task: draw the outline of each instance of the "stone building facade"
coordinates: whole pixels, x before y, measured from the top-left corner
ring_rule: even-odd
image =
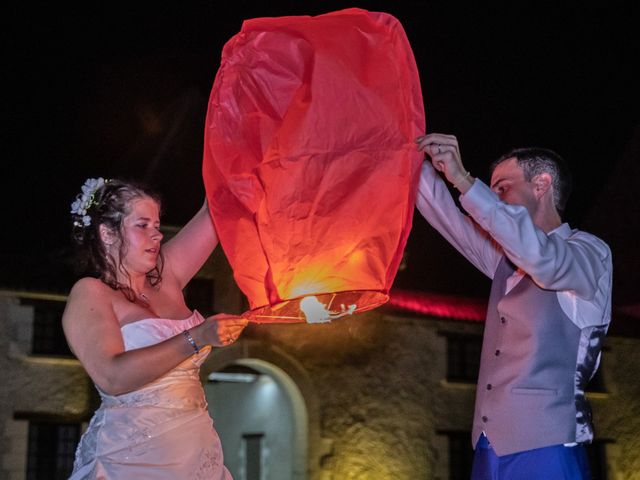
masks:
[[[469,435],[475,390],[474,377],[483,322],[458,320],[434,315],[419,315],[385,307],[368,313],[318,325],[250,325],[235,345],[215,350],[203,366],[202,375],[213,416],[222,439],[226,461],[237,479],[314,480],[453,479],[467,476],[470,447]],[[80,364],[69,354],[42,354],[42,346],[33,349],[43,327],[40,308],[63,307],[65,296],[3,290],[0,301],[0,371],[2,387],[0,394],[0,479],[57,478],[54,470],[67,468],[78,436],[97,404],[96,392]],[[606,340],[599,390],[589,394],[594,410],[597,443],[593,450],[599,478],[614,480],[640,479],[640,339],[630,336],[617,336],[614,331]],[[214,379],[219,372],[254,372],[258,378],[270,379],[280,390],[272,409],[259,418],[281,418],[291,423],[284,440],[262,431],[246,417],[246,412],[259,410],[265,401],[244,396],[238,385]],[[212,296],[211,311],[239,312],[245,307],[242,296],[235,288],[228,268],[214,260],[211,269],[219,272],[214,282],[208,282],[205,270],[194,301],[203,309],[208,288]],[[275,459],[284,458],[286,473],[275,474]],[[257,456],[256,464],[250,466],[250,456]],[[243,402],[249,407],[240,416]],[[249,433],[236,431],[246,425]],[[237,443],[232,435],[241,435]]]

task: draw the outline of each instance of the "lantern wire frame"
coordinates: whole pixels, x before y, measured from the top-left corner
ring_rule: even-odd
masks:
[[[325,323],[337,318],[347,315],[366,312],[385,304],[389,299],[388,295],[379,291],[363,290],[361,291],[349,291],[311,294],[285,300],[276,304],[262,306],[245,312],[242,316],[254,323]],[[311,297],[315,297],[319,303],[323,305],[328,315],[323,318],[308,316],[301,306],[301,302]]]

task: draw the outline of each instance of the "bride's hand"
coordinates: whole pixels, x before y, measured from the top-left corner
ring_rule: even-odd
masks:
[[[240,316],[222,313],[205,318],[207,319],[198,327],[198,337],[200,341],[196,340],[197,345],[206,344],[216,347],[220,347],[228,345],[236,341],[242,331],[248,324],[248,320]]]

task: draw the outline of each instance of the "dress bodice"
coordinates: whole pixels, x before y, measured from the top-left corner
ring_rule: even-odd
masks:
[[[110,408],[121,406],[146,406],[150,405],[171,408],[192,408],[207,407],[199,377],[199,368],[211,351],[211,347],[206,346],[197,353],[186,359],[164,375],[135,391],[115,396],[109,395],[98,389],[102,398],[103,406]],[[182,320],[178,320],[159,318],[147,318],[123,325],[121,329],[126,351],[142,348],[153,345],[179,334],[202,323],[204,319],[200,313],[194,310],[191,316]]]
[[[121,331],[126,351],[150,346],[170,338],[187,329],[193,328],[204,321],[202,315],[195,309],[190,316],[184,319],[179,320],[160,318],[146,318],[126,324],[121,327]]]

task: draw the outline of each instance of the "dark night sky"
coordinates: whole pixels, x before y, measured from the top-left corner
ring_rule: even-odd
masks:
[[[45,7],[14,5],[5,8],[4,42],[9,51],[5,58],[5,116],[3,174],[2,278],[28,277],[43,254],[62,258],[68,247],[68,207],[86,176],[99,176],[144,179],[164,196],[166,223],[183,223],[199,207],[204,193],[201,183],[202,132],[208,97],[224,43],[239,30],[243,19],[264,16],[318,14],[353,6],[391,13],[401,21],[412,45],[422,80],[428,130],[455,133],[461,142],[464,163],[476,175],[486,180],[488,162],[513,146],[538,145],[554,149],[566,158],[574,173],[576,187],[566,215],[572,226],[583,227],[602,189],[619,164],[639,122],[639,79],[633,72],[640,58],[637,36],[640,23],[636,2],[602,2],[574,7],[530,2],[532,6],[501,4],[457,7],[455,2],[327,1],[214,2],[210,1],[123,4],[105,1],[98,6],[62,6],[57,2]],[[418,216],[408,246],[408,268],[398,275],[396,286],[484,297],[489,284],[465,264]],[[640,178],[631,178],[632,185],[640,185]]]

